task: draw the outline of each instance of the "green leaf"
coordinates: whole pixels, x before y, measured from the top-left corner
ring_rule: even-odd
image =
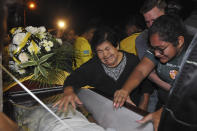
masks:
[[[40,65],[38,65],[38,69],[45,78],[47,78],[47,72],[45,68]]]
[[[39,71],[38,67],[35,67],[34,70],[35,79],[39,78],[38,77]]]
[[[38,62],[40,64],[41,64],[46,61],[47,61],[47,59],[51,57],[51,56],[55,54],[53,53],[52,53],[42,56]]]
[[[41,65],[48,68],[49,68],[52,66],[48,63],[46,62]]]
[[[39,59],[37,55],[33,53],[32,57],[33,55],[33,60],[37,62],[38,60],[39,62]]]
[[[34,66],[38,64],[34,61],[29,61],[24,63],[23,63],[19,65],[21,68],[25,68],[30,66]]]

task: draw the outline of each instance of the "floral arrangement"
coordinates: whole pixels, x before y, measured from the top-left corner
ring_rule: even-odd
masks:
[[[36,27],[28,26],[24,28],[20,27],[14,28],[10,30],[10,34],[11,42],[9,46],[9,54],[11,58],[8,65],[11,71],[21,78],[29,76],[33,76],[32,78],[37,80],[46,79],[44,80],[48,82],[51,77],[53,81],[54,80],[55,74],[61,73],[63,71],[71,72],[73,52],[72,47],[69,47],[69,45],[62,45],[62,40],[57,38],[56,38],[48,32],[47,31],[45,27],[41,26],[42,27]]]

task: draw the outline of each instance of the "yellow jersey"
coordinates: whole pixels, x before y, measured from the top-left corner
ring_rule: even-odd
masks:
[[[135,54],[136,55],[137,55],[137,51],[135,46],[135,42],[136,38],[141,34],[139,33],[136,33],[132,34],[133,35],[127,37],[120,42],[120,50],[126,51],[126,52]]]
[[[83,37],[79,36],[75,41],[74,44],[75,58],[75,62],[73,64],[73,70],[75,70],[75,69],[80,67],[80,66],[86,62],[91,58],[92,58],[92,52],[90,43]]]

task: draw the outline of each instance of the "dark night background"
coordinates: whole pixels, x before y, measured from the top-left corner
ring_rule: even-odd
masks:
[[[108,0],[34,0],[37,4],[37,8],[34,10],[30,10],[26,7],[26,25],[37,26],[44,26],[48,29],[57,27],[56,26],[56,22],[58,18],[63,18],[67,20],[69,25],[74,27],[77,28],[81,26],[86,25],[92,22],[95,22],[109,25],[114,26],[122,26],[124,25],[124,21],[127,17],[127,16],[135,13],[139,13],[139,10],[144,1],[144,0]],[[19,26],[23,26],[23,7],[20,3],[19,5],[15,4],[11,6],[10,6],[9,10],[8,21],[8,27],[9,29],[13,27]],[[189,15],[188,14],[192,8],[192,4],[186,0],[182,0],[181,3],[183,6],[184,11],[183,16]]]

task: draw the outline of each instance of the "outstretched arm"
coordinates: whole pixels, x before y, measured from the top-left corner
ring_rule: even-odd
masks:
[[[114,95],[114,106],[117,108],[122,106],[130,93],[131,92],[137,87],[138,87],[141,82],[142,82],[144,78],[146,78],[153,69],[154,69],[155,65],[151,60],[146,57],[144,57],[141,61],[136,67],[129,77],[128,79],[124,85],[122,89],[116,91]]]
[[[82,104],[82,103],[79,99],[77,95],[75,93],[72,87],[73,86],[69,86],[65,88],[64,89],[64,94],[62,98],[54,104],[54,107],[58,105],[59,106],[59,110],[62,110],[63,108],[63,111],[66,111],[68,107],[68,104],[71,103],[71,104],[75,110],[76,108],[76,104]]]
[[[149,93],[144,93],[138,107],[143,110],[146,111],[147,111],[149,101],[150,95]]]
[[[19,131],[18,126],[15,122],[14,124],[14,121],[13,121],[4,114],[5,113],[0,112],[0,124],[1,122],[0,127],[0,131]]]

